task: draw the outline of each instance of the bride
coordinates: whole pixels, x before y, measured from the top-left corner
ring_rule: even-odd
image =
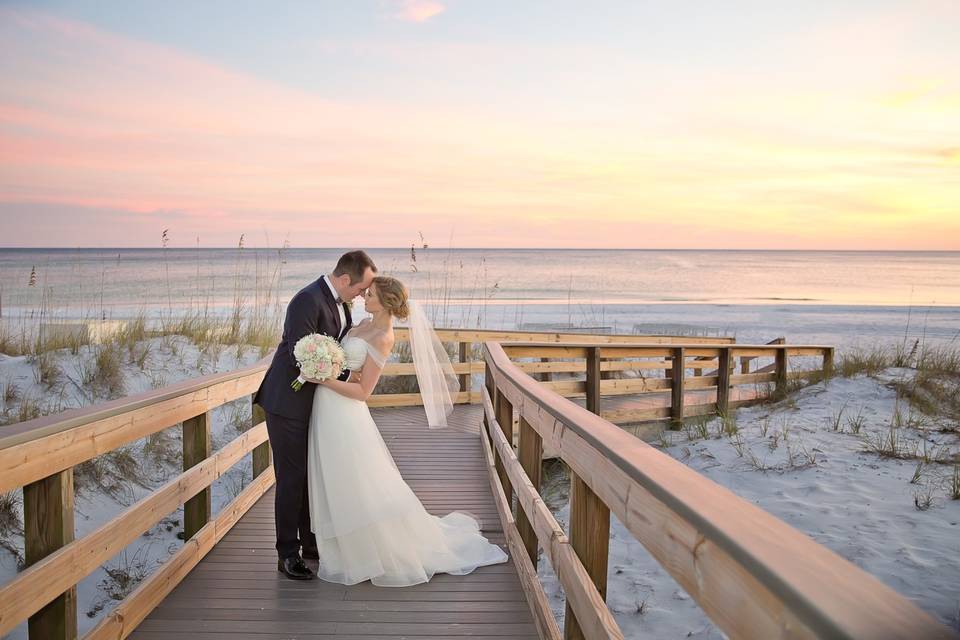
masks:
[[[481,566],[505,562],[507,554],[480,534],[477,520],[457,511],[440,518],[429,514],[401,476],[366,405],[394,344],[393,319],[410,317],[410,338],[415,366],[430,427],[444,426],[452,404],[443,369],[451,373],[448,359],[419,306],[409,300],[405,286],[394,278],[377,276],[364,295],[365,308],[373,316],[352,329],[342,340],[348,367],[354,373],[348,381],[329,380],[318,383],[310,420],[308,444],[308,487],[311,527],[316,536],[320,562],[317,575],[327,581],[350,585],[369,580],[376,586],[408,586],[429,581],[435,573],[466,574]]]

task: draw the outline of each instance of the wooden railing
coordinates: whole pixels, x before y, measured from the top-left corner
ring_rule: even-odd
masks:
[[[554,380],[541,377],[541,385],[567,398],[585,398],[589,409],[616,424],[667,419],[678,421],[686,417],[719,413],[764,397],[765,393],[756,391],[757,385],[771,385],[773,393],[784,393],[790,379],[831,376],[834,347],[789,345],[778,342],[765,345],[713,345],[675,343],[671,344],[565,344],[504,344],[501,349],[512,359],[525,359],[529,361],[514,363],[519,370],[529,374],[583,373],[583,379]],[[653,407],[600,410],[600,397],[643,396],[651,394],[670,394],[669,401]],[[772,359],[769,372],[764,368],[757,372],[734,374],[739,359],[741,371],[748,370],[749,362],[759,358]],[[820,362],[820,368],[790,368],[790,358],[813,358]],[[738,386],[753,386],[752,392],[739,399],[731,393]],[[611,379],[609,373],[631,371],[636,377]],[[690,398],[690,392],[699,392]]]
[[[510,352],[530,357],[557,356],[557,346],[505,347],[490,341],[484,347],[486,374],[483,392],[485,446],[490,464],[490,481],[508,542],[542,638],[562,637],[537,576],[538,549],[542,548],[567,596],[564,638],[624,638],[605,602],[610,519],[612,513],[693,598],[724,632],[734,638],[952,638],[957,636],[887,586],[793,528],[598,416],[603,356],[635,356],[640,349],[649,353],[658,347],[572,345],[564,347],[564,357],[585,357],[587,409],[565,399],[510,360]],[[677,345],[655,352],[673,360],[667,383],[674,397],[673,410],[681,409],[689,358],[716,358],[719,368],[716,383],[719,394],[736,379],[730,373],[734,357],[773,357],[777,365],[774,380],[784,385],[787,357],[818,349],[829,376],[832,354],[823,349],[782,345],[708,347],[701,345]],[[562,529],[539,494],[543,448],[554,449],[571,470],[569,534]]]
[[[251,428],[216,452],[211,451],[211,411],[225,403],[251,395],[257,388],[268,365],[265,361],[242,370],[198,378],[158,390],[88,408],[69,411],[7,427],[0,441],[0,493],[23,487],[25,556],[27,568],[0,588],[0,637],[27,619],[30,639],[68,639],[77,637],[76,585],[166,516],[184,504],[184,544],[83,638],[90,639],[125,638],[201,559],[274,482],[266,428],[258,407],[254,408]],[[74,540],[74,499],[73,466],[180,423],[183,430],[183,472],[86,536]],[[253,481],[216,515],[211,513],[211,484],[252,451]]]
[[[484,373],[484,366],[479,347],[487,341],[518,343],[537,343],[560,344],[570,343],[602,345],[609,344],[670,344],[687,340],[683,337],[662,335],[594,335],[563,333],[450,329],[438,329],[437,333],[442,342],[455,344],[459,362],[453,362],[454,372],[459,375],[461,391],[454,400],[457,404],[480,402],[480,393],[472,388],[472,375]],[[416,406],[421,404],[419,393],[380,393],[371,397],[369,402],[372,407]],[[382,376],[389,377],[415,376],[413,363],[387,363]],[[735,342],[731,337],[706,338],[699,344],[729,344]],[[584,366],[574,364],[572,369],[569,364],[551,363],[558,366],[557,371],[582,371]],[[396,340],[399,344],[408,340],[407,329],[398,327],[395,331]]]

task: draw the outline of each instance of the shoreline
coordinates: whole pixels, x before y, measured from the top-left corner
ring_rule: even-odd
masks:
[[[821,254],[836,253],[861,254],[960,254],[960,249],[807,249],[711,248],[643,248],[609,247],[455,247],[417,247],[417,251],[441,252],[460,251],[508,252],[515,251],[567,252],[576,251],[613,252],[667,252],[684,253],[706,252],[717,253],[817,253]],[[0,251],[47,251],[70,252],[125,251],[164,251],[162,247],[151,246],[133,247],[106,246],[100,247],[78,247],[0,246]],[[354,247],[314,247],[288,247],[286,251],[347,251]],[[367,246],[366,250],[389,251],[408,251],[410,246]],[[203,246],[200,250],[223,251],[238,251],[237,245]],[[171,245],[166,248],[172,251],[197,251],[196,245]],[[259,246],[245,246],[243,251],[277,251],[279,247]]]

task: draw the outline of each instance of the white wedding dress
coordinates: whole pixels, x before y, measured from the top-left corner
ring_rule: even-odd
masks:
[[[324,580],[349,585],[369,580],[376,586],[407,586],[428,582],[435,573],[466,574],[481,566],[505,562],[508,558],[502,549],[481,535],[477,521],[467,514],[456,512],[440,517],[429,514],[403,478],[385,444],[365,402],[348,398],[320,385],[316,391],[309,427],[308,485],[312,531],[316,534],[319,554],[318,576]],[[349,369],[358,371],[368,356],[382,368],[382,356],[367,342],[359,337],[347,336],[342,343]]]

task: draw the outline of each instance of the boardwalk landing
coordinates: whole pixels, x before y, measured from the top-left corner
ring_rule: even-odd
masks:
[[[349,638],[353,640],[471,637],[475,639],[502,640],[536,638],[537,632],[513,563],[480,568],[468,576],[438,575],[428,584],[404,588],[379,588],[366,583],[349,587],[318,581],[300,582],[288,580],[276,571],[272,489],[259,501],[130,637],[139,640],[155,640],[180,637],[189,640],[312,638]],[[505,547],[504,536],[492,497],[479,433],[480,409],[475,406],[458,406],[451,418],[451,429],[428,431],[422,408],[375,409],[374,416],[402,474],[431,513],[442,515],[457,509],[470,512],[479,518],[486,537]]]

